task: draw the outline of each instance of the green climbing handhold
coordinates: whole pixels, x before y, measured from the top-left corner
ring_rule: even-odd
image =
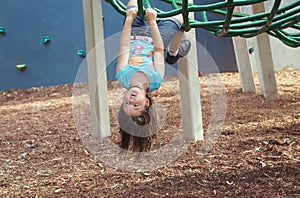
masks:
[[[50,36],[45,36],[42,38],[42,42],[45,44],[46,44],[51,41],[51,40]]]
[[[86,57],[86,52],[83,50],[79,50],[78,49],[77,54],[82,57]]]
[[[6,31],[4,27],[0,27],[0,32],[1,34],[5,34],[6,32]]]
[[[250,47],[252,48],[249,48],[249,52],[250,54],[254,52],[254,47]]]

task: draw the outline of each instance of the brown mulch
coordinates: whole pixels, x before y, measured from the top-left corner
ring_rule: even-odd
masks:
[[[238,73],[225,73],[221,75],[226,88],[226,116],[218,139],[214,142],[210,151],[204,155],[199,154],[203,141],[192,142],[179,158],[162,167],[148,171],[128,171],[120,170],[110,166],[106,162],[95,158],[89,149],[85,145],[79,135],[74,123],[72,96],[73,85],[66,85],[16,90],[0,91],[0,98],[0,193],[1,197],[272,197],[300,197],[300,70],[284,70],[276,73],[279,96],[279,100],[269,100],[258,94],[242,93]],[[168,109],[163,133],[159,134],[153,149],[159,149],[162,145],[167,144],[174,131],[180,127],[180,110],[176,96],[167,89],[163,88],[156,94],[154,100]],[[206,132],[210,121],[211,102],[210,89],[204,82],[210,75],[199,76],[201,88],[201,95],[203,118],[203,126]],[[117,127],[112,121],[110,141],[115,142],[119,141]],[[259,87],[257,76],[255,76],[256,87]],[[165,84],[177,81],[172,80]]]

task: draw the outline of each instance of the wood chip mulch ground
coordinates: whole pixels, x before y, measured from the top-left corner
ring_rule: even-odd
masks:
[[[276,73],[279,100],[270,100],[260,95],[258,77],[254,76],[258,94],[248,93],[243,93],[240,84],[238,73],[228,73],[220,74],[225,86],[226,96],[226,116],[219,135],[211,145],[210,150],[204,155],[199,154],[204,141],[190,142],[180,156],[164,166],[147,171],[128,171],[119,169],[102,160],[97,159],[86,145],[79,133],[74,122],[73,99],[73,84],[17,90],[0,91],[0,197],[7,197],[300,197],[300,70],[285,70]],[[159,149],[162,145],[167,144],[174,133],[180,126],[180,106],[178,102],[178,95],[171,93],[167,86],[156,93],[154,97],[155,102],[167,109],[164,127],[153,146],[153,150]],[[201,95],[204,132],[205,136],[209,127],[212,105],[210,89],[205,80],[209,78],[209,74],[198,77],[201,87]],[[116,124],[111,122],[112,135],[110,141],[116,143],[120,140]],[[178,80],[165,81],[165,85],[171,84]]]

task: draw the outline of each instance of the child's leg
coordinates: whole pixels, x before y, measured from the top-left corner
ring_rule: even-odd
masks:
[[[167,51],[168,51],[167,55],[166,60],[167,63],[172,64],[176,63],[178,59],[187,55],[190,50],[191,46],[191,42],[188,40],[181,40],[183,39],[184,31],[180,28],[175,34],[172,39],[170,43]],[[179,21],[181,26],[184,22],[182,15],[181,14],[174,17]]]
[[[179,30],[179,32],[178,30],[172,39],[169,45],[168,52],[172,55],[176,55],[178,52],[181,40],[182,40],[184,32],[181,30]]]
[[[180,44],[181,41],[183,37],[184,32],[182,30],[178,30],[175,34],[171,41],[169,45],[169,47],[168,51],[172,53],[170,54],[175,54],[175,56],[178,51]],[[173,17],[176,18],[180,23],[180,25],[182,25],[184,21],[183,20],[182,14],[179,14]]]

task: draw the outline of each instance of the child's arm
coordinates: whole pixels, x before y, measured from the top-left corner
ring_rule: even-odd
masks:
[[[122,67],[126,67],[128,63],[130,50],[130,45],[131,27],[132,23],[134,19],[137,15],[138,10],[137,8],[133,8],[126,11],[126,18],[123,27],[120,40],[119,51],[118,56],[116,69],[116,73],[120,72],[119,71]]]
[[[156,22],[156,18],[157,14],[156,11],[150,8],[146,10],[146,15],[152,36],[154,48],[154,66],[156,71],[160,74],[163,79],[165,71],[164,60],[164,46],[163,41]]]

